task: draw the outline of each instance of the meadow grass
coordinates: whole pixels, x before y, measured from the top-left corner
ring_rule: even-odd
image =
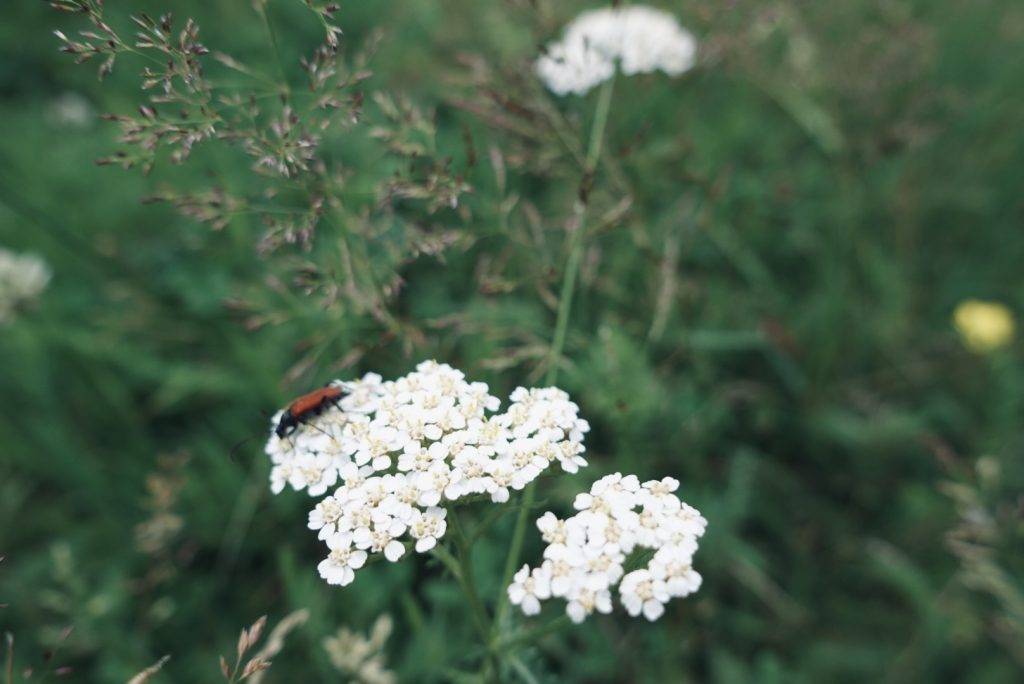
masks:
[[[993,300],[1018,313],[1024,305],[1021,217],[1024,7],[1014,1],[693,2],[672,8],[701,41],[701,63],[679,80],[657,75],[615,80],[600,158],[586,156],[601,95],[557,98],[545,93],[529,69],[538,52],[587,2],[345,2],[337,15],[344,56],[352,60],[381,31],[371,66],[361,128],[331,130],[325,155],[351,172],[339,219],[320,223],[311,246],[259,250],[267,228],[256,209],[216,229],[143,197],[219,187],[239,194],[262,188],[244,151],[200,143],[186,166],[161,157],[149,175],[93,164],[119,147],[117,126],[98,120],[99,112],[136,113],[143,59],[124,54],[104,82],[57,51],[56,27],[70,35],[84,24],[39,2],[0,7],[0,121],[0,247],[42,255],[54,274],[44,294],[0,330],[0,627],[13,636],[12,678],[69,666],[81,681],[123,681],[170,654],[151,681],[219,681],[218,656],[233,657],[239,629],[268,614],[268,629],[296,611],[309,611],[274,656],[266,681],[328,681],[346,677],[324,639],[370,633],[384,614],[392,621],[366,656],[404,682],[468,679],[480,666],[479,636],[453,578],[430,556],[376,564],[345,589],[327,586],[315,573],[322,546],[303,526],[310,499],[296,492],[270,497],[263,446],[271,412],[326,380],[375,371],[394,378],[435,357],[488,382],[495,395],[557,379],[590,423],[587,470],[539,481],[531,510],[570,513],[573,495],[610,471],[681,479],[681,494],[710,521],[696,563],[705,585],[653,625],[614,614],[549,634],[521,649],[507,630],[508,676],[548,681],[1016,680],[1024,663],[1021,509],[1024,377],[1019,341],[985,352],[966,347],[953,324],[953,310],[965,299]],[[269,49],[266,24],[248,3],[174,2],[177,25],[194,15],[204,44],[299,85],[300,62],[324,39],[324,27],[299,0],[266,3],[277,50]],[[488,609],[500,611],[510,540],[522,539],[524,558],[537,559],[542,543],[511,506],[473,546],[473,576]],[[457,208],[425,206],[457,180],[467,185]],[[572,270],[571,309],[560,313],[567,263]],[[128,10],[108,1],[108,12],[126,29]],[[589,192],[584,224],[578,218],[581,191]],[[381,212],[381,183],[393,193]],[[544,626],[515,616],[513,627]]]

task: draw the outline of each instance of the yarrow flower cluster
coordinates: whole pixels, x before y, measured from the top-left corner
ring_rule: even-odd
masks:
[[[580,512],[563,521],[548,511],[536,522],[546,544],[542,565],[532,569],[526,564],[516,573],[507,591],[512,604],[519,605],[527,616],[539,613],[542,601],[558,596],[567,602],[566,611],[573,622],[580,623],[592,612],[608,613],[612,611],[611,590],[617,583],[621,602],[631,616],[643,615],[652,622],[664,613],[664,605],[673,598],[684,597],[700,589],[701,577],[692,567],[692,559],[707,523],[698,511],[675,496],[680,482],[670,477],[641,483],[635,475],[615,473],[596,481],[589,492],[577,495],[573,506]],[[655,552],[645,568],[625,573],[626,558],[639,549],[651,549]]]
[[[0,323],[9,320],[20,307],[36,298],[46,287],[51,278],[51,270],[41,258],[31,254],[18,254],[0,247]]]
[[[272,492],[279,493],[287,485],[319,497],[336,488],[309,513],[308,526],[326,542],[330,553],[317,569],[330,584],[348,585],[371,553],[380,553],[395,562],[407,551],[402,537],[410,537],[418,553],[431,550],[446,532],[446,502],[482,495],[497,503],[508,501],[511,489],[521,490],[555,461],[568,473],[585,466],[583,438],[590,426],[578,416],[578,407],[559,388],[515,389],[507,412],[497,414],[501,401],[489,394],[487,384],[466,381],[463,373],[447,365],[426,360],[413,373],[388,383],[372,372],[358,381],[333,383],[348,392],[338,403],[282,437],[272,433],[265,450],[274,464],[270,476]]]
[[[679,76],[694,65],[697,45],[694,36],[681,27],[671,14],[648,6],[631,5],[623,7],[592,10],[580,14],[566,29],[562,40],[548,45],[545,54],[538,59],[535,66],[538,75],[548,88],[557,95],[574,94],[581,95],[613,76],[617,64],[624,74],[650,73],[659,69],[671,76]]]

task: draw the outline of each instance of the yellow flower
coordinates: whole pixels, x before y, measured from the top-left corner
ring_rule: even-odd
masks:
[[[1000,303],[975,300],[967,300],[960,303],[956,308],[953,315],[953,322],[965,346],[976,353],[987,353],[1009,344],[1013,340],[1015,329],[1015,322],[1012,314],[1006,306]]]

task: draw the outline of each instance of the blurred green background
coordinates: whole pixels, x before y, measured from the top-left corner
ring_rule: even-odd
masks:
[[[538,681],[1019,681],[1024,667],[1024,499],[1024,369],[1019,341],[983,353],[965,348],[951,321],[955,306],[971,297],[1024,307],[1024,134],[1024,4],[1014,0],[857,0],[829,3],[694,0],[670,6],[702,42],[701,63],[683,78],[618,79],[608,132],[609,165],[595,180],[596,201],[612,218],[588,242],[559,381],[593,425],[586,471],[545,481],[539,496],[554,512],[566,513],[573,494],[607,471],[679,477],[682,495],[710,520],[696,563],[706,584],[653,626],[616,612],[549,638],[521,656]],[[342,3],[343,50],[352,52],[383,31],[368,89],[408,97],[437,124],[436,148],[472,186],[462,213],[445,217],[459,241],[440,258],[421,256],[392,264],[405,284],[389,302],[389,326],[344,301],[326,302],[291,284],[296,265],[318,257],[290,247],[270,258],[257,253],[258,221],[244,217],[220,231],[139,199],[165,186],[244,185],[249,159],[215,143],[182,168],[161,162],[150,176],[92,163],[117,148],[117,129],[97,115],[133,112],[140,102],[139,62],[124,56],[105,82],[57,51],[56,27],[71,35],[85,24],[33,0],[0,5],[0,247],[43,256],[54,277],[37,302],[0,327],[0,556],[0,629],[14,635],[14,674],[71,666],[74,681],[123,681],[167,653],[172,658],[154,681],[219,681],[217,656],[232,654],[239,630],[259,616],[310,609],[310,620],[291,634],[265,681],[343,681],[321,643],[341,626],[365,632],[383,612],[395,619],[385,661],[401,681],[446,681],[471,668],[474,637],[454,582],[422,557],[366,570],[347,590],[326,586],[315,573],[322,547],[304,525],[310,501],[302,492],[270,497],[261,445],[268,415],[291,397],[331,379],[374,370],[392,378],[433,356],[490,383],[497,395],[536,381],[551,332],[566,222],[577,186],[542,143],[518,140],[458,104],[484,92],[465,77],[472,60],[487,60],[497,91],[510,73],[527,82],[535,51],[588,3],[473,0]],[[264,26],[248,2],[211,0],[107,1],[111,22],[128,31],[130,11],[195,16],[204,44],[272,70]],[[269,13],[289,66],[316,47],[323,30],[299,0],[272,0]],[[331,143],[348,167],[379,179],[395,170],[354,130]],[[479,580],[494,597],[511,525],[508,515],[476,549]],[[525,87],[584,136],[595,97],[555,99]],[[529,533],[527,561],[540,553],[540,539]],[[370,259],[387,248],[368,241]]]

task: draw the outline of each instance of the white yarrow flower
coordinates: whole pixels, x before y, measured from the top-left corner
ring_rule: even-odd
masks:
[[[619,587],[621,601],[629,614],[635,617],[642,613],[649,621],[654,621],[664,613],[664,604],[668,602],[671,597],[664,580],[654,578],[649,570],[637,570],[626,575],[622,580]]]
[[[513,582],[508,588],[509,601],[514,605],[519,605],[526,615],[534,615],[539,613],[541,608],[540,601],[548,599],[551,595],[550,578],[548,572],[545,568],[538,568],[532,570],[526,564],[513,576]]]
[[[318,565],[318,570],[320,574],[329,584],[346,585],[354,581],[354,572],[365,564],[367,556],[365,551],[352,548],[352,539],[350,534],[345,533],[333,535],[327,538],[327,544],[331,551],[327,558]]]
[[[556,388],[516,389],[506,412],[496,413],[502,405],[484,383],[467,381],[463,373],[445,364],[429,361],[419,364],[414,372],[391,382],[371,373],[358,380],[331,382],[346,392],[339,400],[299,417],[297,428],[279,437],[273,429],[265,450],[273,465],[270,477],[272,492],[278,493],[288,486],[322,499],[308,515],[308,527],[328,542],[332,554],[320,564],[320,574],[332,584],[348,584],[369,553],[380,553],[393,563],[405,555],[407,538],[419,554],[432,550],[448,530],[443,502],[486,493],[495,504],[509,500],[512,490],[521,490],[555,462],[572,471],[584,464],[582,438],[590,428],[566,393]],[[540,581],[537,597],[542,597],[550,581]],[[283,414],[275,415],[271,428],[276,428]]]
[[[0,247],[0,324],[12,319],[17,310],[38,297],[48,284],[52,275],[49,266],[39,257],[32,254],[18,254]]]
[[[446,510],[436,507],[432,507],[420,514],[410,523],[410,535],[416,540],[415,549],[418,553],[424,553],[435,547],[438,539],[444,536],[446,529]]]
[[[695,61],[697,43],[693,35],[681,27],[673,15],[654,8],[638,5],[630,5],[623,7],[597,9],[582,13],[567,26],[560,41],[549,44],[535,66],[538,75],[548,88],[557,95],[575,94],[581,95],[613,76],[617,65],[626,76],[660,70],[671,76],[677,76],[692,68]]]
[[[565,599],[567,615],[577,624],[594,612],[608,613],[611,609],[610,591],[617,583],[621,602],[629,614],[655,620],[662,615],[669,599],[685,597],[700,588],[701,576],[692,569],[692,559],[707,523],[698,511],[674,496],[680,482],[672,478],[640,484],[638,477],[614,473],[595,482],[589,491],[576,496],[573,507],[579,512],[563,521],[549,511],[536,521],[546,545],[539,570],[548,583],[551,596]],[[510,599],[529,615],[539,612],[539,606],[526,602],[525,578],[530,576],[529,566],[524,566],[508,589]],[[656,550],[647,567],[624,574],[627,558],[637,547]],[[537,600],[545,600],[538,594],[534,594]]]

